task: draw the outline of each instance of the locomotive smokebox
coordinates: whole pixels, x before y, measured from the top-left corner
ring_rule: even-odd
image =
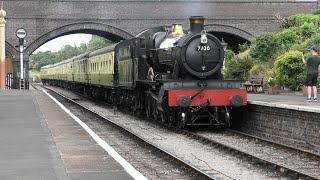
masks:
[[[204,31],[204,24],[205,18],[202,16],[192,16],[189,18],[190,22],[190,29],[191,33],[200,33],[203,29]]]

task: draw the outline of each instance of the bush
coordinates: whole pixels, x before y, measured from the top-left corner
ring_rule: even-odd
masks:
[[[314,45],[320,45],[320,33],[318,33],[313,35],[312,35],[309,42],[307,43]]]
[[[296,43],[298,44],[294,44],[290,47],[290,51],[298,51],[302,52],[306,50],[307,50],[307,45],[304,43]]]
[[[257,37],[252,41],[251,46],[251,57],[256,61],[264,62],[265,61],[274,57],[276,53],[275,50],[281,49],[280,48],[280,44],[275,34],[273,33],[266,33]]]
[[[248,50],[250,46],[249,46],[248,42],[243,43],[245,44],[240,44],[238,45],[240,53],[241,53],[247,50],[247,48]]]
[[[297,90],[303,85],[305,78],[306,73],[305,72],[305,65],[302,63],[301,58],[301,52],[297,51],[289,51],[281,56],[277,58],[277,59],[274,64],[275,66],[276,77],[279,82],[283,83],[283,85],[291,89],[292,90]]]
[[[266,66],[263,64],[256,64],[250,69],[249,73],[250,75],[254,75],[265,74],[266,68],[265,70]]]
[[[300,33],[302,37],[307,38],[308,38],[317,31],[317,27],[312,23],[309,23],[305,22],[304,24],[299,27],[299,33]]]
[[[276,84],[276,79],[271,77],[269,77],[267,81],[267,85],[270,87],[274,87]]]
[[[276,36],[280,44],[287,49],[294,44],[300,41],[300,38],[297,32],[293,29],[289,28],[290,29],[285,29],[277,33]]]
[[[319,27],[320,23],[320,16],[311,14],[298,14],[290,16],[288,18],[288,25],[291,27],[298,27],[304,24],[305,23],[312,23],[317,27]]]
[[[253,65],[253,61],[252,60],[249,56],[244,56],[246,57],[238,58],[240,57],[235,57],[234,59],[227,61],[226,60],[225,69],[225,79],[235,79],[239,80],[244,81],[248,78],[249,72]]]
[[[224,56],[226,61],[232,60],[235,56],[235,54],[232,50],[228,50],[228,48],[225,52]]]
[[[319,15],[320,13],[320,9],[319,8],[317,9],[312,13],[315,15]]]

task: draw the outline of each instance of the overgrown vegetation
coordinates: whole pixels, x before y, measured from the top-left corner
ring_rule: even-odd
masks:
[[[240,45],[239,44],[240,54],[229,56],[233,53],[228,52],[226,56],[227,61],[225,64],[224,74],[226,79],[239,79],[243,81],[247,80],[247,75],[254,75],[263,74],[265,77],[265,81],[272,78],[276,85],[286,87],[292,90],[299,90],[304,85],[306,69],[305,65],[301,62],[301,56],[302,52],[307,52],[307,46],[316,45],[319,49],[320,41],[320,9],[318,9],[312,14],[298,14],[285,18],[277,15],[275,19],[282,27],[279,31],[275,32],[261,34],[253,39],[247,51],[246,44]],[[306,53],[305,58],[311,55]]]
[[[280,83],[289,88],[293,90],[298,90],[303,83],[306,75],[305,70],[305,65],[302,63],[301,58],[301,52],[297,51],[290,51],[278,57],[274,64],[276,66],[274,66],[276,74],[276,78]]]
[[[232,59],[227,61],[225,65],[227,67],[224,72],[225,74],[225,78],[228,79],[234,79],[243,81],[248,78],[249,73],[248,73],[251,68],[252,68],[253,64],[252,58],[249,56],[246,56],[242,57],[236,57]]]

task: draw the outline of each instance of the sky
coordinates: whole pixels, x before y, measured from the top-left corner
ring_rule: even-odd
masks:
[[[72,35],[68,35],[57,38],[50,41],[49,41],[38,48],[34,53],[36,53],[40,51],[44,52],[47,51],[56,52],[60,50],[64,45],[69,45],[74,46],[74,45],[78,46],[82,43],[86,43],[90,40],[92,35],[90,34],[70,34]]]

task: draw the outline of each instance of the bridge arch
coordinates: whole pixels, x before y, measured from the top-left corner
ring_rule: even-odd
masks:
[[[220,39],[221,41],[222,37],[228,44],[228,47],[234,51],[236,52],[240,49],[238,49],[238,44],[242,44],[246,42],[249,42],[249,44],[254,37],[254,35],[244,30],[229,25],[213,24],[208,24],[206,25],[205,25],[208,32],[214,35]]]
[[[53,39],[57,38],[61,36],[78,33],[84,33],[96,35],[106,38],[114,42],[118,42],[121,40],[128,39],[134,36],[125,31],[115,27],[106,24],[93,22],[81,22],[79,23],[75,23],[66,25],[53,30],[41,36],[31,43],[26,49],[26,51],[28,55],[32,54],[35,50],[45,43]]]

